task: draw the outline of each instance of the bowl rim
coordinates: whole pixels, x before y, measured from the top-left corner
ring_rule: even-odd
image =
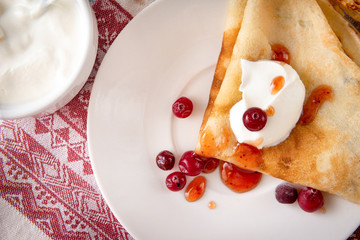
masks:
[[[96,17],[88,0],[76,0],[79,7],[82,20],[86,27],[82,44],[86,44],[80,58],[74,71],[69,77],[68,81],[57,90],[50,91],[45,95],[27,102],[16,104],[6,104],[0,105],[0,120],[13,120],[28,117],[35,117],[50,114],[54,112],[65,105],[74,98],[85,84],[93,68],[97,54],[98,42],[98,31]]]

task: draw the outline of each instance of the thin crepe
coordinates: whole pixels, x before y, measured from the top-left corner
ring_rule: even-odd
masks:
[[[333,193],[353,202],[360,204],[360,136],[360,70],[358,65],[345,53],[341,43],[331,27],[320,7],[315,0],[294,1],[290,0],[252,0],[244,1],[230,1],[230,5],[242,3],[243,9],[228,11],[227,24],[233,16],[241,20],[239,31],[235,41],[224,38],[231,24],[225,29],[223,43],[219,61],[226,64],[217,64],[216,73],[223,72],[223,78],[215,73],[209,102],[200,131],[198,143],[195,150],[199,154],[231,162],[241,167],[261,172],[291,182]],[[241,99],[240,85],[242,72],[240,59],[255,60],[270,59],[272,54],[271,44],[280,44],[288,48],[291,56],[290,64],[298,73],[306,88],[306,98],[310,95],[311,91],[318,86],[324,84],[331,86],[334,93],[333,101],[324,103],[317,114],[313,122],[306,126],[297,125],[286,140],[278,145],[263,150],[261,163],[250,163],[243,160],[234,149],[238,144],[229,124],[229,109]],[[232,48],[232,41],[234,43],[231,56],[225,53],[224,47]],[[354,30],[344,29],[345,32]]]
[[[342,45],[342,47],[346,54],[360,67],[360,37],[359,33],[353,26],[350,22],[345,19],[344,15],[342,15],[336,10],[334,5],[333,5],[327,0],[317,0],[317,2],[321,8],[324,14],[327,19],[329,24],[336,35],[339,39]]]
[[[360,21],[360,3],[357,1],[359,0],[330,0],[330,1],[336,8],[339,12],[343,11],[344,13],[348,15],[352,18],[357,21]]]

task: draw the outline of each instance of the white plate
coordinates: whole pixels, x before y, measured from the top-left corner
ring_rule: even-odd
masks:
[[[227,5],[224,0],[169,0],[157,1],[133,19],[116,39],[105,57],[97,75],[90,101],[88,120],[88,134],[90,154],[97,181],[107,202],[117,218],[135,239],[323,239],[346,239],[360,223],[360,207],[336,197],[325,194],[326,213],[318,212],[310,214],[303,211],[296,205],[281,205],[274,199],[274,190],[279,180],[264,176],[258,188],[243,194],[236,194],[222,184],[218,171],[206,176],[208,184],[205,194],[199,201],[190,203],[185,200],[183,192],[171,192],[166,187],[164,181],[169,172],[162,171],[155,165],[155,158],[158,152],[165,149],[175,152],[178,160],[183,152],[194,148],[203,113],[206,106],[214,69],[220,49]],[[188,119],[174,119],[171,110],[171,104],[183,94],[194,101],[194,112]],[[209,201],[214,201],[217,205],[213,211],[208,208]]]

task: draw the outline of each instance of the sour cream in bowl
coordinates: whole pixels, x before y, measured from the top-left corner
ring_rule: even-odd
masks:
[[[80,90],[86,81],[92,69],[96,56],[98,40],[98,34],[96,21],[88,0],[58,0],[43,12],[38,10],[44,0],[1,0],[0,9],[0,119],[11,119],[48,114],[52,113],[69,102]]]

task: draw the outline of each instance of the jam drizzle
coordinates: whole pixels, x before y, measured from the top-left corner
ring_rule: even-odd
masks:
[[[234,154],[233,155],[241,167],[242,167],[246,169],[254,169],[252,170],[258,169],[262,162],[263,161],[262,156],[262,150],[259,149],[255,147],[245,143],[240,143],[238,142],[234,148],[233,150]]]
[[[333,97],[333,91],[331,87],[327,85],[321,85],[317,87],[312,91],[303,108],[303,112],[298,122],[299,124],[303,125],[307,125],[311,123],[314,120],[319,109],[325,101],[332,101]]]
[[[272,95],[274,95],[278,93],[283,87],[285,83],[285,78],[282,76],[279,76],[275,77],[272,81],[270,85],[270,91]]]
[[[271,46],[273,54],[272,55],[271,59],[274,60],[287,63],[288,64],[290,64],[290,54],[288,49],[284,46],[280,44],[274,44]]]

